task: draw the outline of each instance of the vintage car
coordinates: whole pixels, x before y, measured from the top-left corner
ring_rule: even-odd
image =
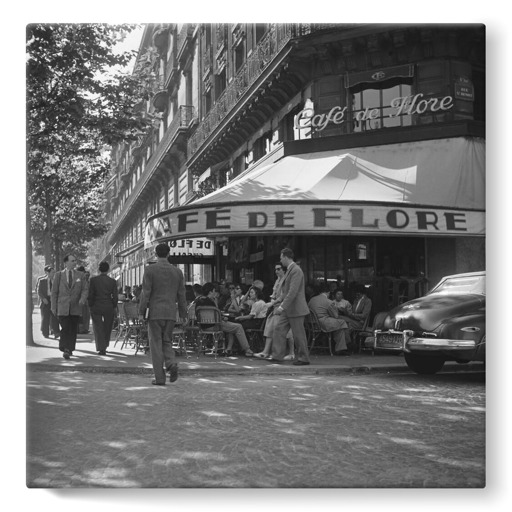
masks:
[[[374,346],[375,350],[403,353],[410,369],[421,374],[433,374],[440,371],[446,361],[455,361],[461,363],[467,363],[471,361],[485,361],[485,271],[445,276],[427,295],[402,304],[390,311],[386,318],[382,329],[375,331]]]

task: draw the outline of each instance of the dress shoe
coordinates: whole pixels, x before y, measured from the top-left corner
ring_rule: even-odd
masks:
[[[168,369],[168,371],[170,375],[170,382],[175,382],[178,378],[178,364],[176,363],[173,364],[172,363]]]
[[[311,363],[306,361],[296,360],[298,361],[294,361],[292,364],[296,366],[308,365]]]
[[[69,350],[65,349],[63,353],[63,357],[66,359],[70,359],[70,354]]]
[[[98,351],[98,354],[101,355],[106,355],[106,350],[102,350]]]
[[[155,380],[152,380],[152,385],[163,386],[165,386],[165,382],[163,383],[159,383]]]

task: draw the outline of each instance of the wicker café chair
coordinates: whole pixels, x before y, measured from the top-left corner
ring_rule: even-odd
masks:
[[[219,342],[222,342],[222,348],[224,348],[224,342],[225,338],[224,333],[222,330],[222,316],[220,311],[218,308],[211,306],[201,306],[195,308],[196,321],[199,328],[198,358],[200,353],[205,351],[208,346],[212,349],[212,354],[217,357]]]
[[[332,350],[332,332],[325,331],[321,326],[318,319],[317,315],[314,311],[310,310],[309,314],[305,317],[305,329],[308,337],[309,345],[309,353],[311,353],[315,347],[318,348],[328,349],[331,356],[333,355]],[[320,340],[325,340],[326,344],[323,346],[319,345]]]
[[[117,332],[114,344],[114,348],[118,342],[122,342],[126,334],[128,327],[128,325],[124,306],[124,302],[118,302],[118,311],[117,316],[118,314],[117,327]]]
[[[186,337],[186,330],[188,319],[183,319],[179,317],[179,313],[177,313],[177,317],[175,325],[173,330],[172,337],[172,344],[174,349],[179,355],[183,355],[190,359],[191,356],[187,354]]]
[[[124,311],[126,316],[127,328],[121,349],[126,345],[132,345],[135,349],[135,355],[140,350],[146,353],[149,351],[149,346],[147,334],[147,330],[143,321],[139,320],[138,308],[138,304],[133,302],[126,302],[124,305]]]

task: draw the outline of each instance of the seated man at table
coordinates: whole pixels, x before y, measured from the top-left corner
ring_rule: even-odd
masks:
[[[342,317],[347,323],[350,330],[358,329],[362,329],[366,321],[370,314],[372,306],[372,301],[366,294],[366,289],[364,285],[357,285],[355,288],[355,299],[352,305],[352,311]]]
[[[347,344],[349,334],[347,322],[339,317],[338,311],[333,301],[328,298],[330,291],[329,284],[322,282],[317,285],[316,293],[310,300],[308,304],[309,309],[315,313],[318,319],[321,328],[327,332],[331,332],[335,343],[335,355],[349,355]]]
[[[221,325],[222,332],[235,336],[242,349],[244,352],[245,356],[249,357],[253,356],[253,352],[251,350],[243,328],[241,324],[222,320]],[[217,307],[217,298],[219,293],[218,290],[213,283],[209,282],[203,286],[203,296],[197,299],[196,306],[196,317],[197,315],[197,308],[204,306]],[[230,337],[227,350],[230,353],[233,342],[232,337]]]

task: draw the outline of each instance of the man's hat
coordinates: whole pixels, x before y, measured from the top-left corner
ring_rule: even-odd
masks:
[[[53,267],[51,265],[47,265],[44,267],[44,271],[47,272],[51,272],[49,271],[53,270]]]

